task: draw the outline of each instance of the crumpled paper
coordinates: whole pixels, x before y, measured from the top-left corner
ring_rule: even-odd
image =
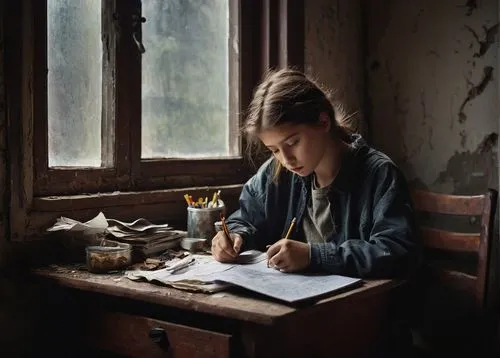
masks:
[[[55,224],[51,227],[46,230],[50,232],[61,231],[66,231],[70,232],[81,233],[85,235],[93,235],[100,234],[104,233],[109,225],[106,218],[101,211],[97,216],[92,219],[88,221],[83,223],[79,221],[69,218],[65,217],[61,217],[57,219]]]

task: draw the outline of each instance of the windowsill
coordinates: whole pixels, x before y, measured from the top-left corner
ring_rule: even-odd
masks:
[[[213,191],[221,190],[221,196],[228,194],[232,196],[236,193],[241,192],[242,184],[231,185],[181,188],[145,191],[125,192],[120,191],[109,193],[83,194],[77,195],[35,197],[33,200],[33,210],[38,212],[71,211],[77,209],[86,209],[99,208],[111,206],[122,206],[126,205],[151,204],[170,202],[175,203],[179,201],[185,203],[183,196],[186,193],[190,193],[195,197],[212,195]]]
[[[26,236],[19,240],[39,240],[47,237],[46,229],[54,224],[58,217],[63,216],[82,221],[86,221],[94,217],[101,211],[108,218],[114,218],[127,221],[131,221],[142,217],[154,222],[168,223],[179,229],[184,229],[186,221],[186,203],[183,195],[188,192],[193,198],[204,197],[211,197],[215,191],[221,190],[221,198],[225,204],[229,214],[238,208],[238,199],[244,184],[234,184],[232,185],[193,187],[135,192],[120,192],[58,196],[37,197],[33,198],[32,208],[26,228]]]
[[[42,168],[39,174],[35,176],[34,189],[35,198],[39,197],[66,196],[78,196],[82,193],[96,194],[100,192],[113,193],[118,191],[123,192],[133,189],[137,192],[156,191],[166,188],[204,187],[209,186],[229,185],[246,181],[255,171],[257,167],[252,167],[241,157],[234,158],[204,159],[193,159],[185,160],[177,159],[141,161],[132,173],[128,170],[123,171],[118,164],[116,169],[110,168],[51,168],[46,171]]]

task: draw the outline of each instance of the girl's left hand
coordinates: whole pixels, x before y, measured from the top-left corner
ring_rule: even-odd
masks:
[[[283,272],[292,272],[304,269],[310,264],[309,244],[289,239],[282,239],[277,242],[268,248],[267,253],[268,261],[269,265]]]

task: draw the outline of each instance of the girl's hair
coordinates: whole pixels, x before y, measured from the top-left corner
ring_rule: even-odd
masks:
[[[350,116],[346,117],[341,107],[333,105],[325,91],[311,79],[301,72],[293,69],[282,69],[275,71],[270,71],[256,89],[249,107],[243,130],[247,138],[247,150],[250,157],[256,149],[261,149],[261,144],[257,137],[260,132],[286,123],[297,124],[314,124],[318,122],[321,113],[325,113],[330,117],[332,138],[347,142],[351,141],[349,135],[351,131],[346,124]],[[283,166],[276,160],[273,180],[277,180]]]

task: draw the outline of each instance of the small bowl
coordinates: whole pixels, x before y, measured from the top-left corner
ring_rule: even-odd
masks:
[[[206,239],[196,238],[191,238],[187,237],[181,239],[180,244],[181,248],[182,248],[189,251],[194,252],[203,250],[207,242],[207,240]]]
[[[94,273],[106,273],[112,271],[122,270],[131,265],[132,247],[130,244],[122,243],[113,243],[117,246],[86,246],[86,262],[88,271]],[[109,244],[108,240],[107,244]]]

